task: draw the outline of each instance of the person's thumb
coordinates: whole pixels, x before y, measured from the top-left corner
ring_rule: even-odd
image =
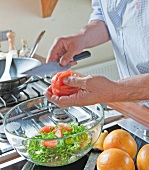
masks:
[[[68,77],[63,79],[63,83],[72,87],[77,87],[82,89],[86,89],[86,79],[87,81],[88,77],[82,77],[70,76]]]
[[[73,51],[71,50],[70,50],[64,54],[60,59],[60,64],[63,66],[67,65],[72,59],[74,56],[75,55]]]

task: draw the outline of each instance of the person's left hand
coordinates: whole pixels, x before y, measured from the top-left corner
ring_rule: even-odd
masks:
[[[99,103],[104,103],[111,102],[114,98],[113,90],[115,87],[115,82],[113,82],[106,78],[102,76],[93,76],[81,77],[71,76],[73,77],[68,77],[63,80],[64,83],[72,87],[78,87],[81,89],[76,93],[72,94],[68,96],[63,96],[59,97],[55,95],[53,95],[48,89],[44,94],[48,100],[54,103],[59,107],[79,106],[85,106],[94,104]]]

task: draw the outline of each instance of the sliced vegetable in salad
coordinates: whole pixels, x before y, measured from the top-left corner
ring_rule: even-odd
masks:
[[[54,127],[52,126],[44,126],[43,129],[42,127],[38,133],[41,134],[42,132],[47,133],[48,133],[54,129]]]
[[[37,135],[32,137],[32,139],[29,139],[26,143],[26,148],[28,152],[28,154],[31,160],[36,163],[39,164],[47,162],[51,165],[56,166],[56,164],[63,165],[73,162],[79,159],[81,152],[86,152],[90,147],[91,149],[91,140],[90,136],[87,132],[87,128],[86,127],[82,125],[78,126],[77,124],[68,123],[64,125],[60,124],[59,124],[55,126],[46,126],[40,129]]]

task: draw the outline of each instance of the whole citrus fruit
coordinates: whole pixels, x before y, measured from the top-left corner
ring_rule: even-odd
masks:
[[[115,148],[111,148],[111,149],[106,150],[101,153],[98,157],[97,160],[97,169],[100,170],[135,170],[135,166],[133,161],[131,157],[127,153],[120,149]]]
[[[149,144],[147,144],[143,146],[139,151],[137,157],[137,166],[138,170],[149,170]]]
[[[136,154],[137,150],[137,146],[136,142],[132,136],[126,131],[121,129],[116,129],[118,130],[115,130],[109,133],[105,139],[103,145],[103,149],[106,150],[112,148],[117,148],[122,150],[126,152],[130,155],[131,158],[134,158]]]

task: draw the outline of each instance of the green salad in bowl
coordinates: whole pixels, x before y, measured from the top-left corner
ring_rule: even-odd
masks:
[[[104,112],[102,106],[99,104],[90,106],[82,107],[72,107],[61,109],[52,103],[51,103],[44,97],[39,97],[34,99],[29,100],[17,105],[10,110],[9,110],[4,119],[4,129],[7,137],[10,143],[16,150],[19,154],[28,160],[38,165],[52,167],[64,166],[65,165],[70,164],[78,160],[84,156],[90,151],[100,135],[102,128],[104,120]],[[63,114],[63,112],[66,113],[67,119],[66,117],[67,122],[64,122],[64,117],[58,120],[53,117],[54,114],[60,114],[60,118]]]
[[[88,153],[88,149],[92,146],[91,141],[90,135],[87,132],[87,130],[85,126],[81,125],[79,126],[74,124],[68,123],[70,124],[64,124],[66,125],[59,124],[55,126],[46,126],[40,129],[39,134],[32,137],[32,139],[28,140],[25,145],[26,145],[26,149],[31,160],[37,164],[43,164],[48,163],[52,166],[56,166],[58,164],[59,166],[68,164],[69,163],[73,162],[81,156],[84,155],[84,152]],[[80,153],[81,149],[83,153]]]

